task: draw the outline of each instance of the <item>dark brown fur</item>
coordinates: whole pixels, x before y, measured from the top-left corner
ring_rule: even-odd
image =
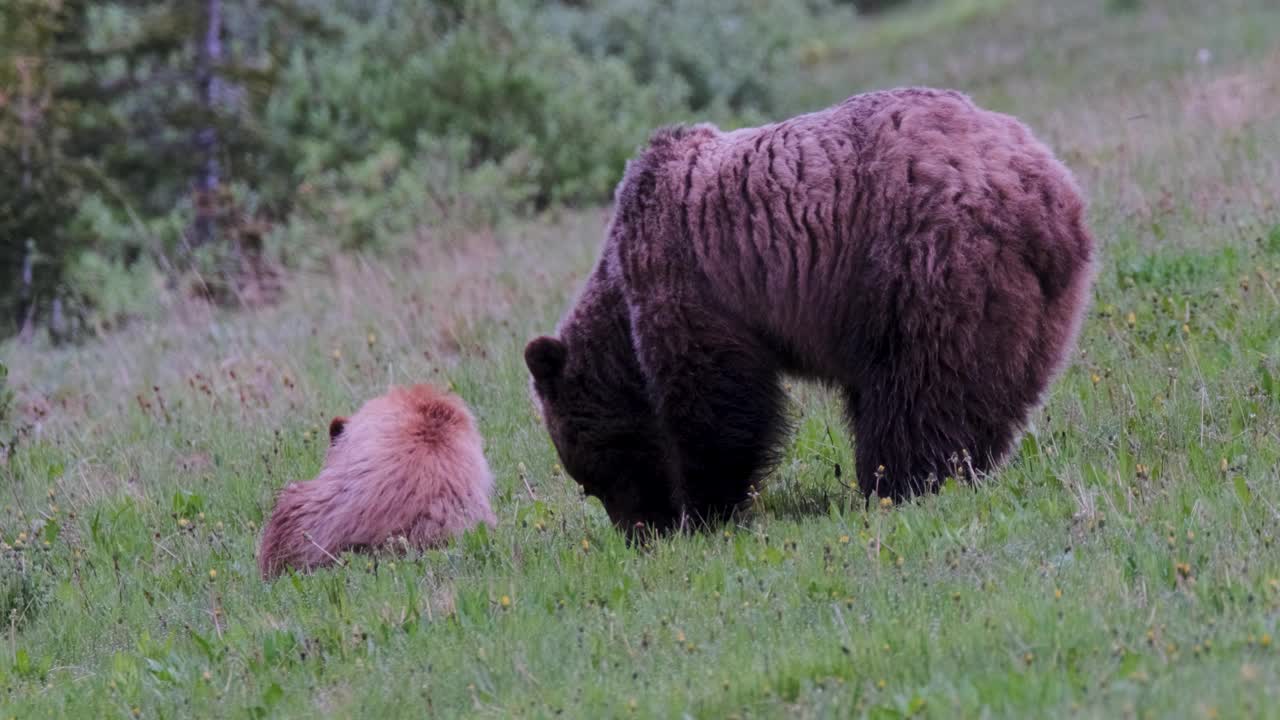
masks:
[[[912,88],[857,95],[834,107],[762,127],[724,133],[708,125],[660,130],[629,167],[617,190],[615,212],[596,268],[554,338],[536,338],[525,352],[549,432],[568,473],[602,501],[617,525],[668,528],[687,514],[713,521],[740,505],[770,466],[783,432],[780,372],[826,381],[842,387],[854,436],[861,490],[897,499],[930,490],[967,454],[977,472],[998,466],[1074,346],[1093,278],[1094,244],[1084,220],[1085,205],[1067,169],[1015,118],[982,110],[957,92]]]

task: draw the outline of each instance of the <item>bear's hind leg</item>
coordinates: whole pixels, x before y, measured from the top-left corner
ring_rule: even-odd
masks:
[[[902,385],[886,384],[880,393],[864,391],[861,399],[849,405],[855,440],[856,470],[862,493],[898,500],[937,491],[947,476],[968,481],[994,467],[1007,453],[1015,433],[1014,423],[994,421],[984,417],[978,400],[957,398],[938,403],[931,397],[902,397]]]
[[[668,444],[676,505],[694,522],[721,522],[748,499],[751,488],[774,463],[784,426],[784,398],[774,353],[743,329],[721,315],[695,308],[670,306],[642,308],[633,314],[638,359],[649,380],[651,395]]]

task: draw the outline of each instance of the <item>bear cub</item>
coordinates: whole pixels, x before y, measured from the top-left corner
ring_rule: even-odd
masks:
[[[274,511],[266,524],[259,550],[259,568],[266,580],[292,567],[304,572],[335,562],[338,555],[347,550],[371,550],[399,536],[418,549],[439,546],[480,522],[492,526],[497,522],[489,504],[493,482],[473,416],[462,399],[426,384],[391,388],[386,394],[368,401],[351,418],[335,418],[330,425],[330,442],[321,472],[313,480],[289,484],[279,493]]]

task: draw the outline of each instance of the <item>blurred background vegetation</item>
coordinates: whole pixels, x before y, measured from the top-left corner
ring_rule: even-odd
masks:
[[[894,0],[449,0],[404,3],[362,0],[4,0],[0,10],[0,337],[46,338],[55,343],[91,336],[151,310],[161,293],[231,305],[269,303],[280,293],[287,272],[319,269],[341,250],[391,254],[443,227],[476,226],[550,208],[606,202],[626,160],[656,125],[704,119],[730,125],[760,122],[777,112],[778,71],[822,52],[824,33],[849,26],[857,13],[879,11]]]

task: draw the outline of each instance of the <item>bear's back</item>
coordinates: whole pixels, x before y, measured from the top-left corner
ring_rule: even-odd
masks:
[[[605,251],[622,283],[635,292],[662,292],[682,282],[704,288],[718,305],[803,355],[803,347],[844,342],[872,314],[894,323],[902,311],[931,313],[938,303],[955,302],[958,315],[981,314],[991,273],[1010,280],[1024,300],[1044,300],[1063,291],[1089,259],[1092,244],[1082,226],[1083,202],[1068,170],[1016,119],[979,108],[960,92],[927,88],[904,88],[856,95],[832,107],[763,126],[722,132],[709,125],[660,130],[630,164],[616,194],[615,214]]]
[[[469,410],[458,398],[427,385],[393,388],[385,395],[369,400],[346,424],[346,429],[329,451],[320,479],[343,487],[351,507],[363,510],[363,518],[337,513],[327,534],[336,537],[352,537],[370,542],[389,534],[407,532],[426,516],[436,516],[441,526],[463,526],[480,517],[490,517],[488,498],[494,483],[482,450],[482,441]]]

